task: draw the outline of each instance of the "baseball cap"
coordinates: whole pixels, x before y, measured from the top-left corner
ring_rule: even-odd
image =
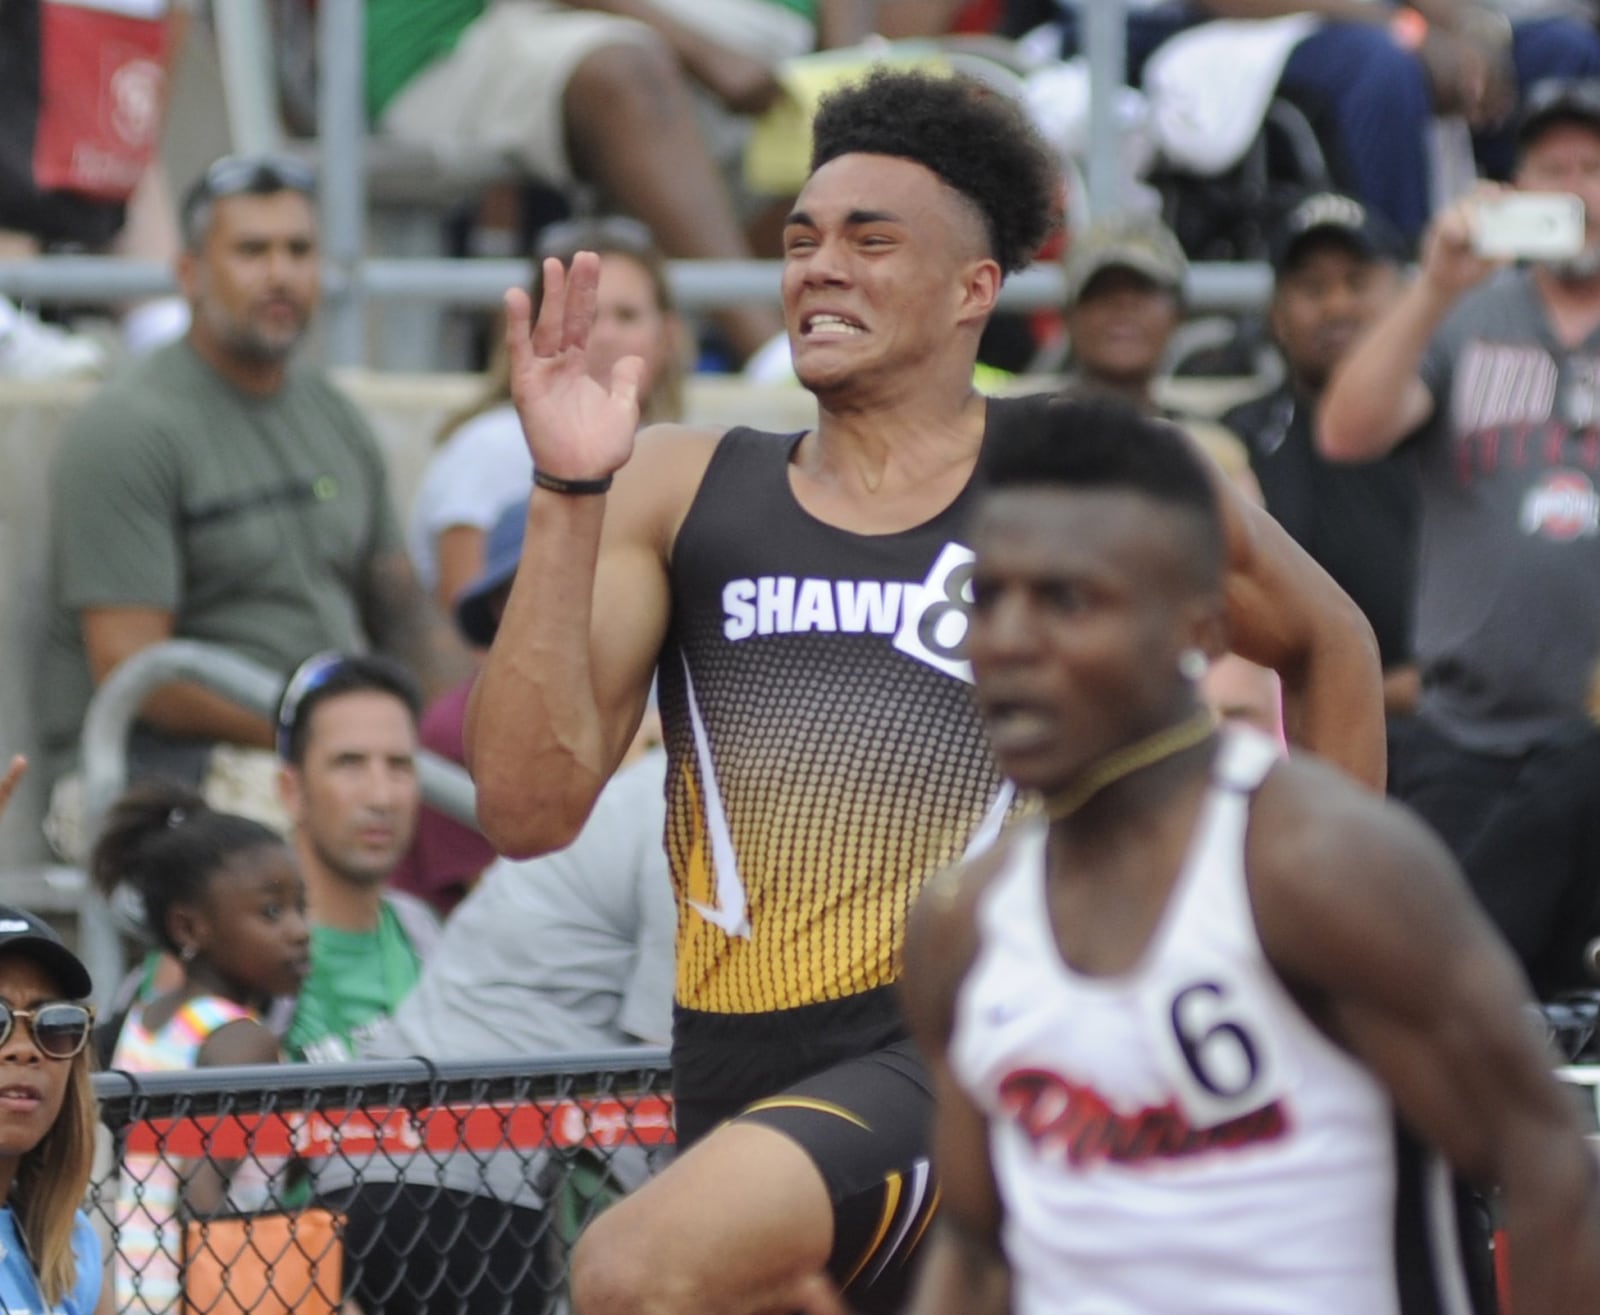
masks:
[[[1159,287],[1174,294],[1181,294],[1189,265],[1178,239],[1167,226],[1153,216],[1133,216],[1110,219],[1092,225],[1072,239],[1065,264],[1066,303],[1070,306],[1078,301],[1087,285],[1100,273],[1113,268],[1129,269],[1148,278]]]
[[[68,998],[86,1000],[92,993],[92,980],[86,967],[65,945],[54,929],[31,913],[13,907],[0,905],[0,953],[18,953],[30,958],[50,973]]]
[[[1600,133],[1600,78],[1589,77],[1574,79],[1547,78],[1537,83],[1526,93],[1517,126],[1517,140],[1519,147],[1526,147],[1530,141],[1551,124],[1558,121],[1579,121]]]
[[[1319,192],[1303,198],[1288,213],[1273,235],[1270,245],[1270,260],[1275,273],[1281,276],[1314,237],[1338,241],[1369,260],[1399,261],[1403,257],[1404,245],[1397,231],[1380,215],[1352,197],[1330,192]]]
[[[493,640],[498,623],[490,605],[491,597],[513,579],[520,561],[527,513],[526,501],[518,501],[502,511],[486,537],[484,566],[478,575],[458,595],[455,602],[455,615],[460,631],[473,643],[486,647]]]

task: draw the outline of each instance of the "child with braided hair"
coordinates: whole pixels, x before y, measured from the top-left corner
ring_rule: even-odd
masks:
[[[197,793],[182,786],[153,782],[131,788],[113,807],[91,857],[92,878],[106,890],[126,881],[140,894],[151,934],[184,968],[179,986],[130,1007],[110,1065],[129,1072],[172,1071],[204,1066],[274,1063],[281,1059],[278,1039],[263,1020],[275,997],[295,995],[310,966],[304,886],[291,851],[278,835],[251,819],[210,809]],[[125,1158],[116,1214],[120,1240],[115,1292],[119,1311],[164,1312],[180,1298],[179,1212],[200,1215],[258,1207],[274,1196],[274,1168],[253,1160],[237,1167],[209,1158],[192,1166],[181,1166],[165,1156],[128,1154]]]

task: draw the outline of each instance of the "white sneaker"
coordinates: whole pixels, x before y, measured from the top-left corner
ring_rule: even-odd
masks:
[[[4,298],[0,298],[0,377],[39,379],[91,376],[103,373],[106,365],[106,352],[95,340],[46,323]]]

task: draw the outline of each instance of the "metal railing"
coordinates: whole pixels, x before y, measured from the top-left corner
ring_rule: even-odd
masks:
[[[140,707],[151,693],[169,683],[194,682],[252,712],[271,719],[285,680],[263,666],[223,648],[193,641],[172,640],[146,648],[117,666],[96,691],[86,712],[81,739],[85,800],[84,835],[95,836],[106,813],[128,784],[128,738]],[[126,967],[113,916],[102,894],[88,883],[80,913],[80,942],[100,1003],[104,1004],[121,979]],[[470,777],[460,766],[425,749],[418,752],[419,781],[425,802],[456,820],[475,828],[475,790]]]
[[[498,306],[507,288],[527,285],[531,266],[521,259],[417,259],[375,258],[362,261],[350,277],[330,268],[325,271],[324,289],[331,297],[352,293],[351,278],[359,281],[359,296],[484,308]],[[0,292],[20,299],[83,303],[133,299],[164,294],[176,288],[172,272],[160,264],[109,257],[61,256],[39,261],[0,264]],[[694,313],[735,301],[777,301],[781,266],[775,261],[672,261],[667,268],[676,304]],[[1184,294],[1186,307],[1198,312],[1253,310],[1265,304],[1271,289],[1271,271],[1265,264],[1252,262],[1204,262],[1191,267]],[[999,299],[1001,310],[1055,309],[1064,303],[1064,275],[1057,265],[1039,265],[1020,272],[1007,280]]]
[[[526,261],[367,258],[364,253],[366,202],[364,158],[363,61],[364,17],[361,0],[324,0],[318,7],[319,204],[323,251],[327,363],[359,365],[364,358],[363,305],[367,299],[407,300],[475,307],[496,306],[507,287],[527,284]],[[1124,80],[1126,0],[1096,0],[1085,6],[1085,54],[1091,70],[1091,145],[1086,173],[1091,214],[1112,213],[1121,204],[1121,131],[1114,105]],[[109,302],[166,294],[175,288],[172,272],[159,264],[108,257],[50,257],[0,263],[0,293],[26,301]],[[776,300],[779,279],[777,262],[675,262],[668,271],[679,307],[692,313],[739,301]],[[1198,312],[1252,310],[1264,304],[1270,290],[1270,271],[1256,264],[1214,264],[1195,268],[1185,292],[1188,305]],[[1042,266],[1010,279],[999,303],[1006,310],[1059,307],[1063,299],[1061,270]],[[235,132],[260,136],[263,128],[234,124]]]
[[[665,1052],[642,1048],[495,1062],[404,1061],[204,1069],[139,1075],[114,1071],[95,1075],[94,1087],[116,1154],[91,1184],[84,1207],[108,1243],[118,1309],[136,1315],[269,1315],[336,1310],[349,1298],[367,1315],[441,1309],[540,1315],[563,1307],[571,1247],[590,1217],[655,1171],[674,1145]]]

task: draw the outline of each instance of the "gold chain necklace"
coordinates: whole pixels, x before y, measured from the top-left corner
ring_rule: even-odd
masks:
[[[1202,709],[1184,720],[1150,736],[1111,752],[1085,770],[1071,783],[1045,799],[1044,806],[1049,819],[1059,820],[1073,815],[1098,793],[1116,781],[1197,745],[1206,739],[1215,729],[1214,717],[1210,709]]]

